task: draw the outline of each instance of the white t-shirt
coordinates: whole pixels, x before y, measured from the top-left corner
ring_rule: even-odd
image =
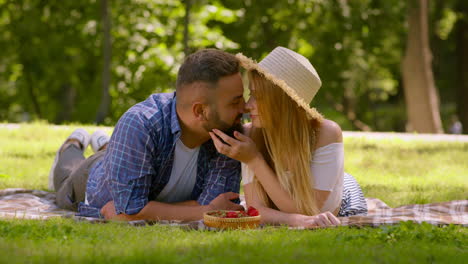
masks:
[[[321,212],[329,211],[333,212],[340,206],[342,197],[344,172],[344,148],[343,143],[333,143],[316,149],[311,164],[312,175],[315,180],[312,187],[317,190],[330,191],[330,195],[325,202],[323,207],[321,208]],[[244,185],[251,183],[253,180],[254,174],[252,170],[250,170],[246,164],[242,163],[242,180]]]
[[[157,197],[156,200],[161,202],[172,203],[189,200],[195,184],[197,173],[197,161],[200,147],[198,147],[191,149],[185,146],[179,138],[176,142],[174,157],[174,162],[169,180],[169,181],[161,192]]]

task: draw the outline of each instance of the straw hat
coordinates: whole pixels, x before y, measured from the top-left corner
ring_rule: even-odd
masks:
[[[323,118],[315,109],[308,106],[321,86],[321,81],[319,76],[312,64],[303,56],[293,51],[283,47],[277,47],[270,53],[258,64],[253,60],[240,53],[236,55],[243,67],[248,70],[256,70],[265,78],[281,88],[301,107],[305,109],[310,119]]]

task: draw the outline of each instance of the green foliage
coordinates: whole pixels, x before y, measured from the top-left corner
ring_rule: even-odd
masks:
[[[21,114],[28,113],[33,117],[56,121],[60,109],[65,107],[63,103],[64,91],[69,87],[74,87],[78,103],[82,101],[97,102],[91,88],[100,76],[93,73],[99,71],[100,44],[96,40],[98,34],[86,30],[89,20],[97,20],[96,1],[47,1],[25,0],[23,1],[4,1],[0,7],[3,13],[0,25],[0,34],[1,64],[5,65],[0,71],[1,80],[0,95],[6,102],[0,113],[0,119],[15,120],[21,119]]]
[[[35,119],[43,119],[53,122],[74,121],[93,123],[101,97],[102,41],[100,14],[100,1],[92,0],[64,2],[54,1],[23,0],[0,2],[0,49],[0,81],[0,120],[17,121]],[[111,1],[112,27],[112,73],[110,94],[112,99],[111,113],[106,122],[112,125],[131,105],[143,100],[151,93],[169,91],[173,90],[177,70],[184,57],[183,50],[183,20],[185,13],[185,7],[182,1],[163,0],[161,1],[140,0],[131,2],[123,1]],[[216,2],[214,5],[197,5],[193,8],[190,32],[192,49],[213,46],[220,48],[236,48],[236,44],[224,37],[219,29],[206,26],[211,20],[234,19],[236,15]]]
[[[404,25],[405,3],[401,1],[300,1],[246,1],[226,1],[228,8],[238,8],[244,13],[237,22],[224,26],[226,36],[240,43],[239,51],[259,60],[276,46],[285,46],[297,51],[308,57],[320,74],[323,85],[313,104],[326,111],[333,105],[341,111],[356,111],[357,116],[377,129],[391,129],[394,124],[382,126],[373,123],[372,118],[378,119],[386,116],[374,113],[375,117],[369,118],[366,113],[378,110],[380,104],[387,101],[398,93],[399,83],[399,62],[403,43]]]
[[[443,11],[443,16],[439,22],[438,22],[436,30],[436,33],[440,39],[445,40],[447,39],[454,26],[457,19],[456,13],[453,10],[446,8]]]
[[[404,130],[406,122],[400,68],[406,33],[406,1],[394,0],[383,1],[375,0],[352,1],[330,0],[255,0],[191,0],[188,46],[190,53],[200,48],[211,47],[242,53],[259,60],[277,46],[285,46],[297,51],[310,59],[322,78],[323,86],[313,103],[320,111],[337,117],[340,124],[350,129],[358,128],[349,119],[359,119],[375,130]],[[99,0],[69,1],[5,0],[0,2],[0,119],[15,122],[42,119],[53,123],[74,122],[93,123],[101,97],[101,84],[103,61],[101,6]],[[184,57],[184,19],[186,11],[186,1],[160,0],[134,0],[130,1],[109,1],[112,22],[111,99],[111,110],[105,124],[112,125],[131,106],[155,92],[173,91],[177,71]],[[455,47],[454,24],[466,15],[454,12],[454,6],[459,0],[431,1],[430,12],[431,37],[434,54],[434,72],[441,96],[442,108],[455,103]],[[442,113],[443,120],[449,120],[454,110]]]

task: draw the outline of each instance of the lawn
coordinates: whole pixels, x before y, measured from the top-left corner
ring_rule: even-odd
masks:
[[[123,224],[100,224],[78,223],[70,219],[57,219],[44,222],[19,220],[0,221],[0,263],[33,262],[108,262],[123,263],[154,262],[220,263],[259,262],[286,263],[290,262],[307,263],[331,263],[340,262],[363,263],[415,263],[461,263],[468,258],[468,229],[458,226],[438,227],[406,223],[396,226],[373,228],[351,228],[343,227],[324,230],[292,231],[284,228],[246,231],[211,232],[205,231],[188,231],[162,226],[133,227]],[[406,141],[395,139],[367,139],[345,138],[345,170],[356,177],[367,197],[377,197],[393,207],[413,203],[427,203],[460,199],[468,199],[468,143],[443,142]],[[0,189],[15,187],[42,189],[46,190],[49,168],[58,146],[77,125],[55,127],[40,123],[24,125],[19,129],[0,128]],[[85,126],[91,134],[97,127]],[[88,148],[87,155],[92,154]]]

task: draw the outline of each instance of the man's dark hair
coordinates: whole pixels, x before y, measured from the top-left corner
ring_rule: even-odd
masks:
[[[234,55],[217,49],[203,49],[192,54],[187,57],[179,69],[177,78],[176,87],[178,89],[184,85],[199,81],[206,82],[214,86],[220,78],[232,75],[239,72],[239,61]]]

